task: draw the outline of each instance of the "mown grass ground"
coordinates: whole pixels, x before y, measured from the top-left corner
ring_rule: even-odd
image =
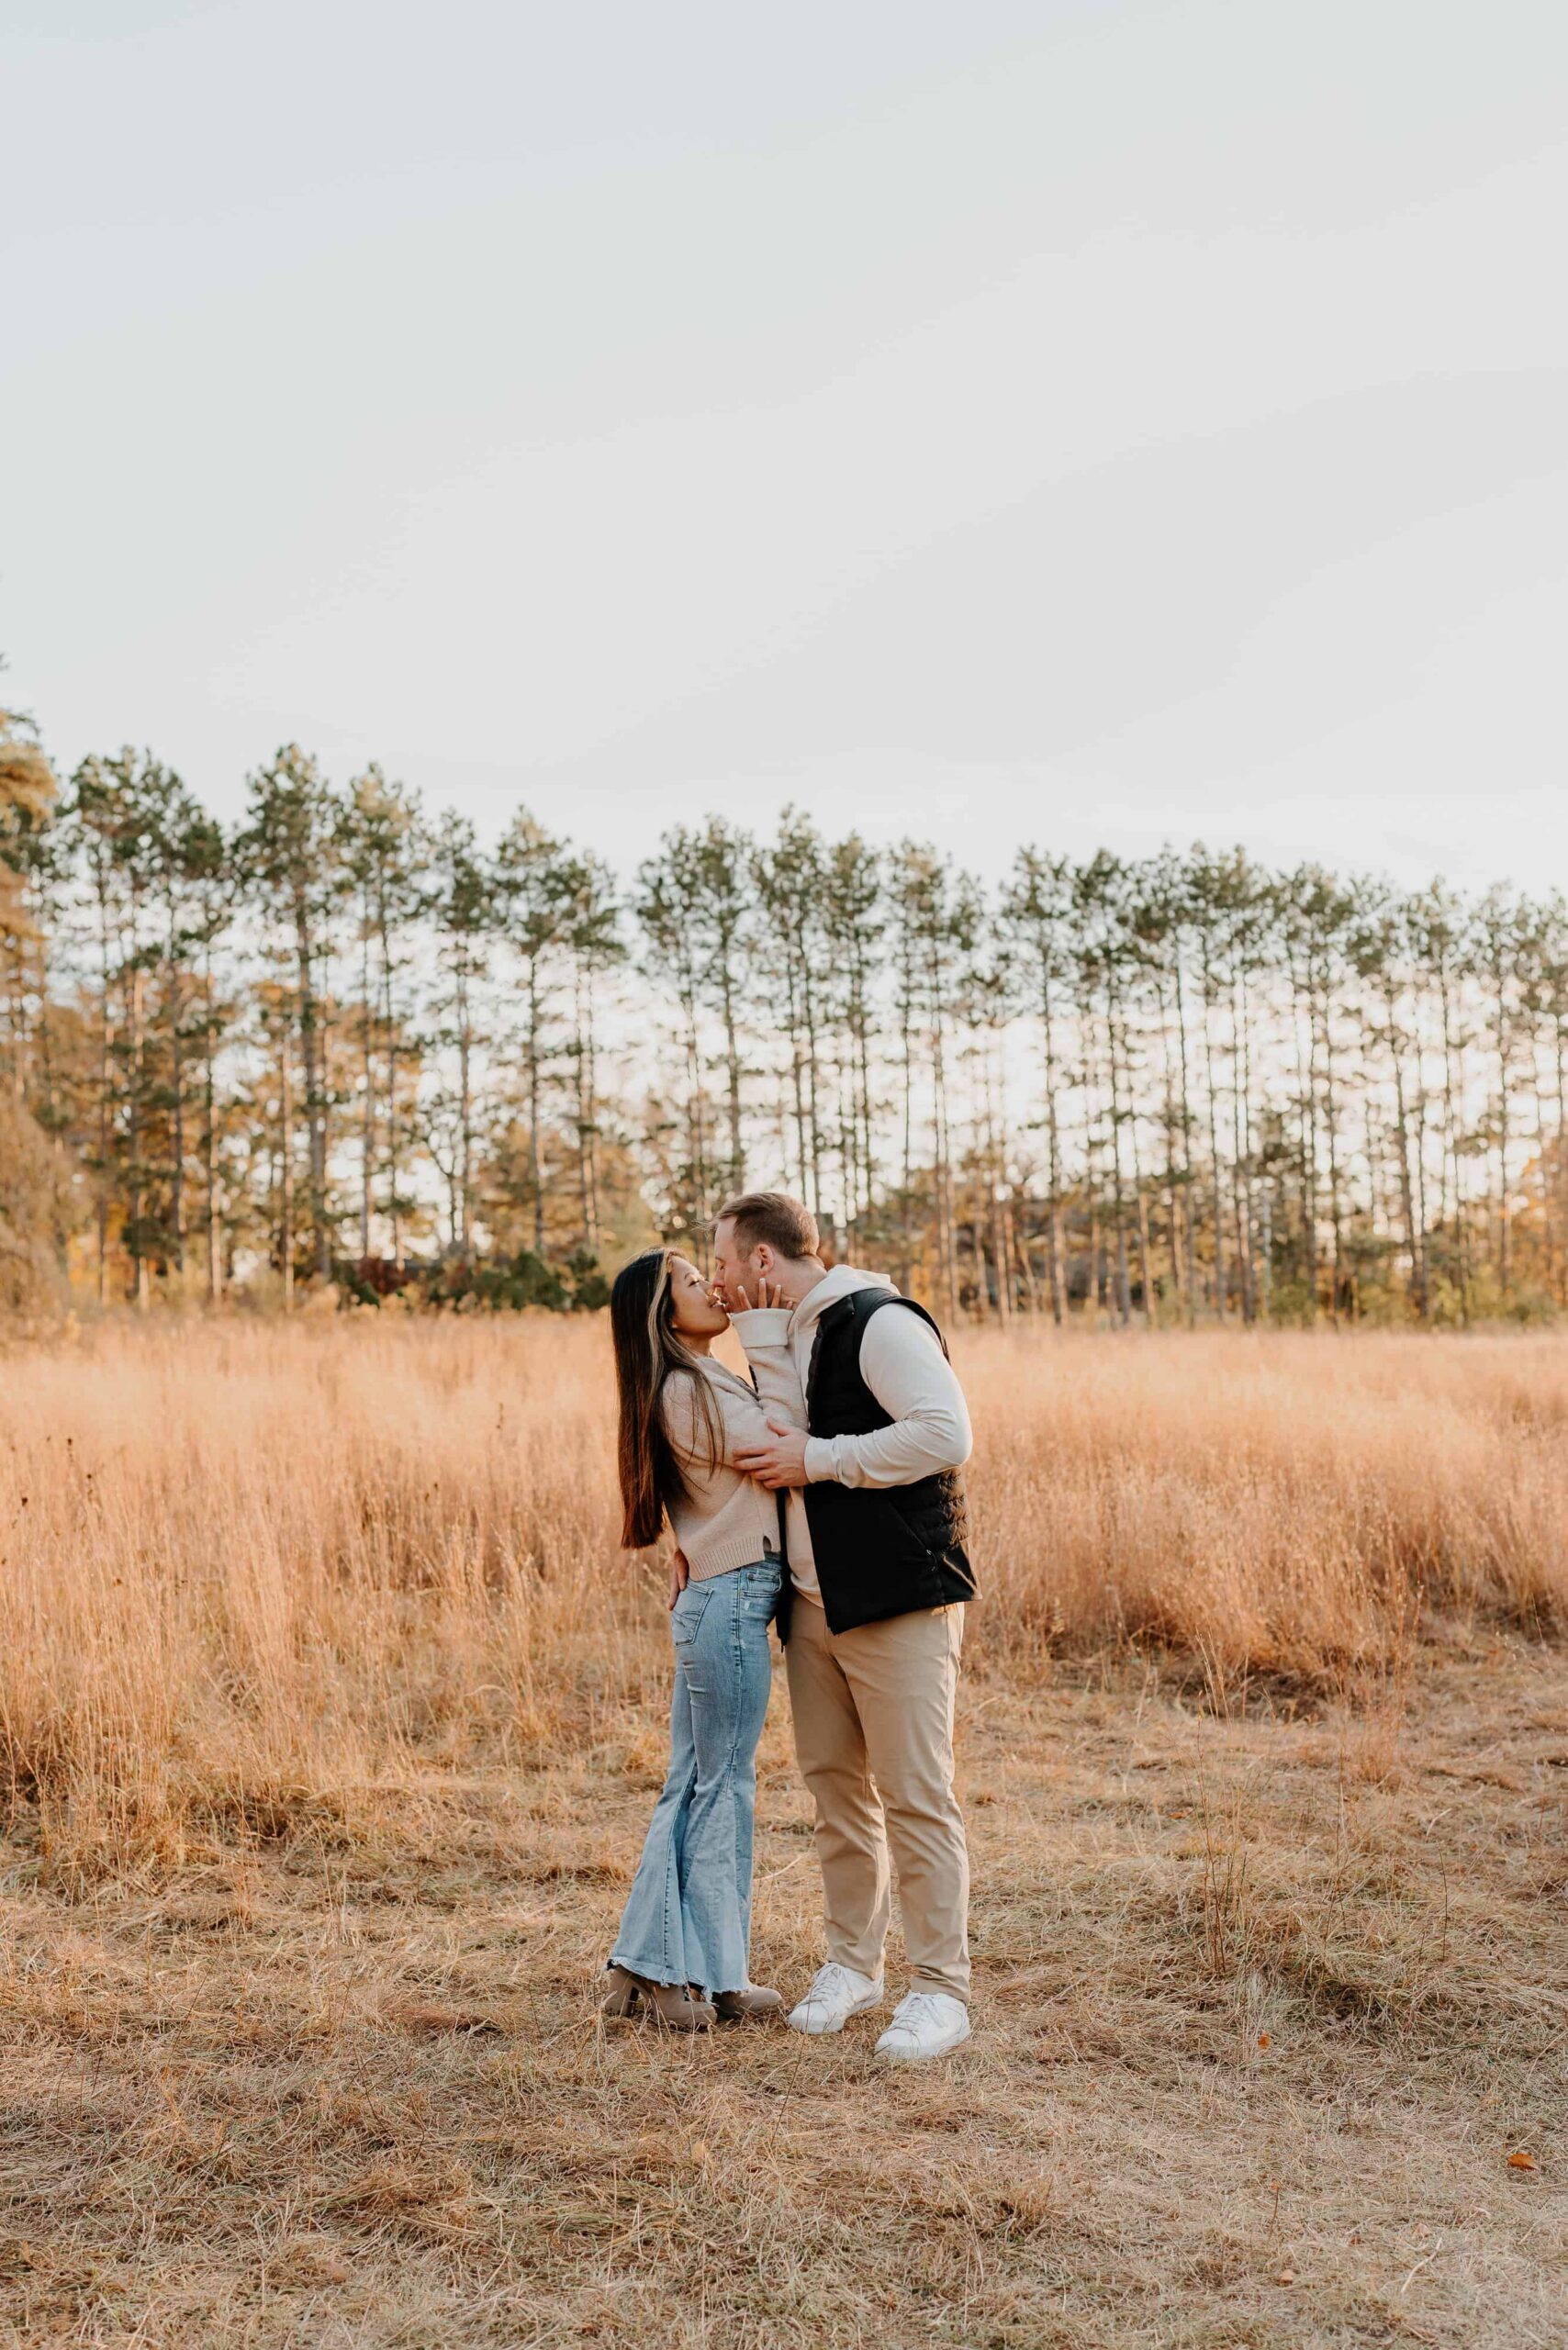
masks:
[[[663,1762],[662,1729],[646,1704],[605,1711],[576,1753],[312,1794],[114,1871],[84,1873],[28,1803],[5,1846],[0,1986],[0,2341],[166,2345],[666,2345],[1121,2350],[1282,2350],[1406,2341],[1482,2350],[1568,2344],[1568,1684],[1561,1651],[1484,1631],[1445,1634],[1357,1710],[1300,1706],[1267,1689],[1217,1697],[1126,1660],[967,1681],[960,1739],[975,1855],[977,2039],[944,2065],[890,2074],[873,2064],[871,2020],[827,2043],[750,2030],[688,2044],[598,2022],[591,1991]],[[796,1990],[817,1959],[815,1870],[780,1686],[765,1743],[755,1973]]]

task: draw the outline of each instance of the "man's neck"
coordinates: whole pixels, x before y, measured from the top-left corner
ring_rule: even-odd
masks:
[[[819,1259],[801,1259],[792,1267],[781,1284],[787,1307],[792,1312],[814,1288],[826,1277],[828,1269]]]

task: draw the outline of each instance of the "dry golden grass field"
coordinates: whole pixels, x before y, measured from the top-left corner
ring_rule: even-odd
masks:
[[[6,1794],[0,1964],[0,2342],[246,2345],[617,2344],[1258,2350],[1407,2343],[1506,2350],[1568,2339],[1568,1345],[1551,1337],[969,1336],[958,1351],[978,1422],[971,1489],[984,1601],[972,1611],[959,1750],[974,1846],[977,2037],[946,2065],[888,2076],[871,2063],[872,2019],[823,2043],[754,2030],[685,2045],[598,2022],[592,1989],[662,1768],[668,1655],[658,1564],[616,1554],[605,1330],[556,1319],[434,1325],[386,1319],[105,1329],[0,1353],[0,1764]],[[795,1990],[818,1960],[812,1857],[780,1681],[762,1751],[755,1974]]]

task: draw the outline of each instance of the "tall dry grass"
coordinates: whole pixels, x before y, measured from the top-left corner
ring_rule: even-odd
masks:
[[[1040,1342],[980,1337],[963,1357],[977,1426],[976,1513],[997,1641],[1015,1655],[1045,1637],[1070,1643],[1149,1636],[1197,1652],[1225,1675],[1260,1669],[1317,1680],[1347,1665],[1386,1662],[1427,1607],[1495,1615],[1546,1634],[1568,1620],[1568,1346],[1552,1337],[1421,1337],[1406,1334],[1214,1334]]]
[[[524,1751],[590,1744],[630,1707],[663,1705],[666,1663],[658,1571],[617,1552],[607,1337],[599,1326],[556,1320],[416,1325],[354,1322],[114,1328],[0,1358],[0,1561],[7,1604],[0,1660],[0,1771],[41,1809],[45,1837],[74,1862],[167,1849],[231,1820],[264,1830],[313,1806],[348,1815],[435,1770],[451,1774]],[[979,1667],[1026,1672],[1047,1651],[1158,1639],[1201,1656],[1212,1675],[1262,1670],[1317,1678],[1389,1658],[1425,1607],[1497,1612],[1547,1633],[1568,1617],[1568,1348],[1550,1337],[1141,1336],[1108,1340],[971,1333],[958,1348],[979,1435],[970,1483],[983,1602],[971,1621]]]

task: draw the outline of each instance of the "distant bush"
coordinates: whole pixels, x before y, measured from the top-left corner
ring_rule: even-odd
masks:
[[[408,1304],[461,1311],[517,1311],[532,1307],[560,1313],[595,1311],[608,1304],[610,1288],[595,1255],[580,1248],[563,1262],[552,1262],[526,1248],[509,1257],[466,1263],[453,1259],[433,1266],[397,1265],[387,1259],[366,1259],[338,1267],[335,1279],[347,1304],[379,1306],[394,1298]]]

